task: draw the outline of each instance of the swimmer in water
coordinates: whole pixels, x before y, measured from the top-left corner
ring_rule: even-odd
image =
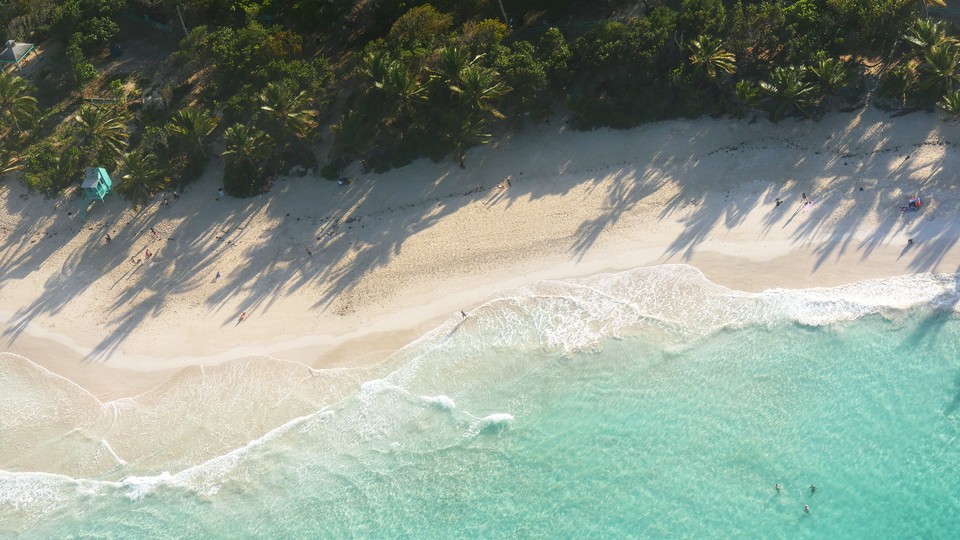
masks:
[[[805,505],[804,508],[805,513],[810,513],[810,509],[809,505]]]
[[[811,493],[815,493],[817,488],[816,487],[814,484],[811,484],[810,489]]]
[[[775,488],[777,492],[781,492],[782,490],[782,486],[780,483],[776,483],[775,486]]]

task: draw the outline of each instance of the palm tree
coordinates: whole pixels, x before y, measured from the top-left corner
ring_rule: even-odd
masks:
[[[129,136],[127,129],[127,115],[119,109],[111,107],[97,107],[88,105],[81,108],[75,117],[79,131],[78,135],[87,149],[90,157],[95,157],[104,149],[108,150],[114,155],[118,156],[122,155],[124,147]]]
[[[946,94],[938,104],[938,107],[949,115],[954,118],[960,117],[960,91],[953,91]]]
[[[37,107],[37,99],[29,94],[30,84],[23,78],[13,74],[0,72],[0,120],[5,119],[12,122],[19,133],[23,133],[23,125],[32,125],[36,119]]]
[[[883,79],[883,84],[885,92],[890,95],[897,96],[903,106],[906,104],[909,97],[918,86],[918,74],[915,64],[911,63],[897,65],[891,69]]]
[[[916,57],[921,57],[935,46],[946,41],[953,41],[953,38],[947,36],[946,31],[946,24],[942,21],[936,21],[921,18],[916,20],[907,32],[903,35],[903,39],[910,45]]]
[[[264,131],[241,124],[235,124],[225,130],[224,134],[226,146],[223,155],[228,163],[245,163],[255,170],[259,170],[261,166],[268,158],[272,149],[272,142]]]
[[[788,113],[791,109],[799,112],[805,116],[809,116],[808,109],[817,103],[814,95],[815,87],[804,80],[805,69],[792,66],[790,67],[777,67],[770,73],[770,81],[759,81],[760,87],[773,101],[776,106],[772,113],[772,119],[778,120]]]
[[[736,70],[736,56],[724,48],[724,41],[710,36],[704,36],[690,42],[691,54],[690,59],[693,64],[704,72],[709,80],[716,80],[719,73],[734,74]]]
[[[162,176],[162,172],[159,168],[157,158],[154,154],[137,151],[126,154],[123,162],[125,173],[122,177],[123,182],[118,186],[118,191],[126,198],[139,207],[145,204],[156,193],[165,189],[169,183],[168,179]]]
[[[392,96],[396,101],[398,109],[410,111],[414,103],[425,99],[426,87],[421,84],[418,77],[419,73],[413,73],[402,62],[392,62],[386,69],[383,78],[375,83],[375,87],[385,93]]]
[[[474,145],[488,143],[491,139],[491,135],[485,132],[485,122],[479,114],[466,113],[456,110],[446,112],[441,117],[441,132],[443,136],[453,149],[453,157],[463,166],[463,161],[465,150]]]
[[[18,170],[22,167],[21,162],[22,160],[20,156],[15,154],[11,151],[4,148],[0,147],[0,177],[8,173]]]
[[[453,45],[449,45],[442,48],[439,53],[437,69],[433,70],[434,76],[440,79],[445,85],[450,86],[457,84],[460,80],[460,74],[465,68],[474,64],[483,55],[478,55],[470,59],[467,53],[458,47]]]
[[[169,126],[170,131],[181,136],[195,146],[201,153],[204,158],[208,158],[205,148],[204,139],[207,137],[216,129],[218,121],[208,110],[189,107],[179,111],[173,118]]]
[[[960,45],[952,41],[946,41],[937,44],[924,53],[924,62],[921,66],[921,70],[929,77],[920,82],[924,87],[934,89],[938,95],[944,95],[952,91],[956,82],[960,81],[960,64],[958,64],[958,53],[960,53]]]
[[[292,134],[295,138],[301,141],[306,139],[313,125],[313,119],[317,115],[317,111],[310,109],[310,99],[306,91],[296,92],[291,83],[280,83],[270,82],[260,95],[261,107],[278,127],[282,135]]]
[[[735,87],[735,94],[742,107],[743,113],[758,106],[761,96],[760,88],[757,84],[747,80],[740,80]]]
[[[491,102],[504,95],[510,90],[503,82],[498,80],[499,74],[493,69],[475,65],[470,65],[461,70],[459,83],[450,87],[453,92],[461,97],[462,103],[475,112],[488,112],[499,119],[504,116],[492,106]]]
[[[833,58],[822,59],[814,66],[809,69],[810,73],[814,75],[816,79],[816,83],[822,94],[827,95],[832,93],[846,85],[849,80],[849,72],[846,67],[839,59]]]
[[[361,60],[360,71],[369,78],[372,82],[376,83],[382,81],[386,74],[388,68],[391,63],[388,55],[384,51],[370,52]]]
[[[362,155],[374,133],[374,125],[363,115],[351,109],[341,115],[339,123],[330,127],[336,135],[333,144],[333,154],[341,159],[343,166]]]

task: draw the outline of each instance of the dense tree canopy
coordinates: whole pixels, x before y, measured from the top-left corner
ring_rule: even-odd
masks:
[[[223,148],[229,192],[246,197],[269,189],[270,179],[298,164],[336,178],[351,161],[378,172],[419,158],[454,159],[464,167],[467,148],[488,142],[496,130],[517,129],[561,111],[575,128],[626,127],[665,118],[767,113],[775,121],[791,116],[816,118],[831,109],[863,101],[870,78],[879,80],[879,106],[939,108],[949,115],[960,115],[960,46],[949,23],[936,17],[939,1],[891,0],[487,0],[0,0],[0,21],[12,38],[58,41],[62,46],[59,59],[70,84],[31,85],[15,74],[0,75],[0,129],[3,170],[21,170],[20,178],[32,188],[52,195],[67,186],[87,163],[117,160],[124,179],[122,193],[139,205],[164,186],[184,185],[201,174],[215,148]],[[178,30],[181,15],[190,29],[176,53],[176,75],[167,81],[152,81],[149,66],[124,79],[112,74],[105,50],[114,41],[147,39],[127,29],[128,21],[146,17]],[[80,106],[82,97],[103,92],[109,83],[112,94],[133,101],[105,107]],[[151,108],[135,86],[151,83],[163,106]],[[318,156],[317,142],[331,137],[328,155]]]

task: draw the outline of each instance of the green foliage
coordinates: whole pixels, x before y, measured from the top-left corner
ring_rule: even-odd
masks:
[[[124,173],[116,189],[124,198],[133,203],[138,207],[145,205],[157,193],[169,187],[169,179],[162,174],[156,155],[144,152],[132,152],[125,155],[122,164]]]
[[[760,81],[760,87],[772,102],[771,117],[774,121],[781,119],[792,112],[798,112],[805,116],[810,116],[812,107],[816,105],[817,99],[814,85],[805,81],[804,77],[806,70],[801,67],[792,66],[787,68],[777,67],[771,72],[769,81]]]
[[[75,116],[77,137],[89,164],[111,162],[122,154],[128,138],[127,125],[129,119],[124,110],[111,107],[99,107],[88,105],[81,108]]]
[[[414,56],[420,57],[425,56],[435,48],[443,37],[452,28],[452,17],[447,14],[442,14],[429,4],[412,8],[403,15],[393,24],[386,38],[387,45],[393,50],[397,51],[402,50],[412,52]]]
[[[499,47],[509,34],[509,29],[502,21],[491,19],[486,19],[479,22],[469,21],[463,25],[461,32],[462,36],[461,40],[471,55],[487,55],[491,57],[491,61],[496,61],[495,54]]]
[[[485,131],[485,121],[481,116],[456,110],[452,110],[444,113],[440,118],[439,129],[442,139],[452,152],[454,158],[462,163],[464,151],[471,146],[478,144],[484,144],[490,141],[491,135]]]
[[[724,48],[724,43],[720,40],[706,35],[689,43],[691,52],[690,59],[691,63],[703,72],[710,81],[715,80],[720,72],[731,76],[736,70],[736,60],[735,55]]]
[[[937,105],[943,111],[950,116],[954,118],[960,117],[960,91],[952,91],[947,93]]]
[[[99,47],[105,46],[119,31],[118,25],[110,19],[106,17],[95,17],[83,21],[77,25],[77,29],[71,36],[71,42],[76,41],[84,52],[85,54],[89,54]]]
[[[922,88],[931,90],[936,96],[942,96],[953,91],[955,85],[960,79],[960,66],[958,58],[960,51],[960,44],[954,41],[946,41],[935,44],[923,54],[924,60],[920,67],[923,76],[920,82]]]
[[[254,169],[245,161],[237,161],[225,164],[223,178],[223,184],[225,192],[231,196],[241,198],[251,197],[263,193],[268,180],[261,172]]]
[[[87,59],[80,46],[81,39],[79,34],[73,34],[66,49],[66,56],[74,77],[77,86],[82,87],[100,76],[92,64]]]
[[[544,118],[549,114],[551,106],[547,72],[543,64],[537,60],[535,48],[529,42],[519,41],[511,46],[510,53],[498,59],[496,67],[502,76],[504,84],[512,90],[506,95],[503,106],[515,116],[528,113],[536,120]]]
[[[893,67],[883,75],[879,89],[882,95],[896,98],[904,106],[919,87],[919,76],[916,64],[912,62],[907,62]]]
[[[32,146],[27,152],[23,165],[23,172],[20,177],[21,183],[31,191],[37,191],[48,197],[55,196],[72,183],[78,182],[82,170],[83,158],[80,148],[66,141],[60,147],[50,140],[46,140]]]
[[[227,193],[236,197],[247,197],[261,193],[268,188],[269,177],[263,166],[268,160],[274,145],[266,133],[261,130],[242,124],[235,124],[225,130],[224,136],[226,145],[223,155],[226,162],[224,173],[224,188]]]
[[[140,143],[140,147],[144,153],[160,156],[167,156],[169,151],[169,132],[166,126],[147,126],[143,132]]]
[[[83,43],[88,39],[95,40],[109,34],[108,40],[116,31],[116,25],[108,19],[126,8],[127,0],[63,0],[53,11],[50,17],[50,25],[54,31],[63,41],[67,41],[69,36],[75,33],[81,33]],[[89,22],[96,19],[104,19],[96,22]]]
[[[260,95],[261,109],[265,114],[273,128],[273,132],[276,139],[285,142],[292,140],[303,142],[309,138],[317,112],[311,108],[311,99],[305,90],[298,91],[296,82],[287,80],[274,83],[269,83]]]
[[[315,104],[323,108],[330,100],[330,89],[333,79],[333,72],[327,60],[320,55],[309,60],[296,59],[286,60],[273,60],[266,66],[260,69],[257,74],[258,78],[263,81],[289,80],[297,87],[307,92]]]
[[[569,78],[569,65],[572,55],[570,48],[565,38],[559,29],[554,27],[548,29],[541,37],[537,49],[539,59],[550,81],[559,88],[565,87]]]
[[[268,159],[273,146],[272,142],[264,131],[242,124],[235,124],[225,130],[224,135],[225,142],[224,159],[229,163],[235,163],[239,161],[244,161],[253,169],[259,171],[263,165]]]
[[[339,160],[342,166],[350,162],[361,157],[376,132],[375,126],[371,120],[354,110],[350,109],[341,115],[339,122],[331,127],[336,136],[331,151],[331,158]]]
[[[293,55],[299,54],[302,39],[292,32],[284,30],[280,27],[267,28],[256,22],[250,22],[238,29],[227,27],[211,30],[205,26],[197,26],[181,41],[179,57],[196,69],[207,68],[212,69],[219,87],[223,93],[240,86],[253,75],[268,76],[272,73],[264,68],[273,62],[282,61]]]
[[[178,135],[183,142],[187,144],[188,153],[199,153],[204,159],[207,157],[205,140],[212,134],[218,124],[217,120],[208,110],[191,107],[179,110],[166,128],[170,133]]]
[[[858,2],[859,16],[850,27],[855,29],[859,34],[863,46],[876,50],[886,57],[893,51],[895,44],[917,17],[918,0],[872,0],[872,2]]]
[[[472,113],[479,114],[485,112],[499,118],[504,117],[494,106],[495,101],[511,90],[499,78],[499,74],[496,70],[476,65],[469,65],[460,72],[459,83],[450,86],[451,90],[460,97],[462,104]]]
[[[815,83],[822,95],[827,95],[834,94],[835,92],[848,84],[850,79],[850,73],[848,69],[839,59],[834,58],[820,59],[817,64],[811,67],[809,71],[814,77]]]
[[[731,11],[731,28],[727,42],[731,52],[737,57],[740,74],[756,75],[767,70],[770,59],[782,54],[783,48],[782,41],[787,33],[785,16],[779,4],[771,2],[751,3],[744,5],[743,1],[737,0]]]
[[[0,177],[12,172],[19,170],[22,166],[22,158],[11,150],[4,146],[0,146]]]
[[[328,174],[357,159],[377,171],[422,157],[440,159],[486,141],[501,117],[513,123],[546,117],[556,101],[569,104],[574,127],[630,127],[641,122],[683,116],[741,114],[765,103],[775,120],[789,114],[814,115],[837,101],[825,97],[860,92],[855,76],[858,59],[883,57],[899,67],[884,72],[880,92],[919,104],[945,103],[960,81],[957,45],[943,24],[917,19],[924,3],[919,0],[685,0],[642,2],[646,16],[610,16],[629,1],[503,0],[508,16],[518,18],[511,29],[500,20],[500,1],[484,0],[163,0],[151,2],[159,20],[175,20],[173,6],[179,6],[194,29],[182,42],[178,56],[192,77],[147,124],[173,117],[165,128],[148,128],[134,144],[179,174],[203,169],[208,141],[218,121],[202,109],[175,110],[189,91],[192,101],[220,111],[231,138],[224,181],[236,187],[235,194],[262,192],[270,171],[314,160],[310,144],[334,95],[344,95],[343,113],[336,121]],[[111,19],[123,0],[63,0],[50,16],[57,31],[76,38],[67,42],[67,57],[80,85],[97,77],[85,54],[110,41],[116,26]],[[263,161],[241,159],[240,134],[246,142],[266,138],[274,153]],[[562,22],[563,30],[538,26],[547,19]],[[331,50],[335,70],[318,53]]]
[[[726,8],[721,0],[683,0],[681,4],[678,31],[687,36],[710,35],[722,35],[726,33],[727,21]]]
[[[751,109],[757,107],[762,99],[762,94],[759,85],[751,81],[743,80],[737,83],[735,87],[735,94],[738,101],[744,109]]]
[[[608,74],[612,75],[627,71],[631,64],[630,46],[632,39],[630,28],[622,23],[607,21],[599,24],[574,42],[570,67],[571,71],[588,77],[603,74]]]
[[[37,119],[37,100],[31,93],[31,87],[27,80],[11,72],[0,72],[0,128],[10,123],[18,133],[22,133],[33,126]]]
[[[471,57],[467,51],[455,45],[449,45],[440,49],[437,62],[437,68],[430,70],[443,85],[449,86],[457,84],[460,80],[460,75],[464,68],[473,64],[481,57],[479,56]]]
[[[918,19],[914,23],[903,36],[903,39],[910,49],[913,56],[917,58],[923,58],[924,55],[940,44],[946,41],[952,41],[954,38],[948,38],[946,32],[946,24],[942,21],[934,21],[930,19]]]
[[[396,110],[410,113],[415,103],[420,102],[426,99],[426,88],[419,79],[419,72],[413,72],[401,62],[395,61],[388,65],[382,79],[374,83],[376,88],[394,100]]]

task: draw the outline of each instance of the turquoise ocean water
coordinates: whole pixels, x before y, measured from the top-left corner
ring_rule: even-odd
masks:
[[[480,306],[465,320],[455,317],[369,373],[317,373],[317,377],[346,377],[335,399],[219,456],[190,464],[124,462],[87,477],[10,469],[0,473],[0,536],[35,538],[243,537],[588,538],[959,538],[960,532],[960,319],[956,314],[958,276],[916,275],[827,289],[741,293],[713,285],[689,266],[668,266],[566,282],[542,282]],[[19,412],[6,402],[4,427],[17,426]],[[5,376],[0,384],[24,384],[27,379]],[[245,404],[247,408],[272,407],[264,402]]]

